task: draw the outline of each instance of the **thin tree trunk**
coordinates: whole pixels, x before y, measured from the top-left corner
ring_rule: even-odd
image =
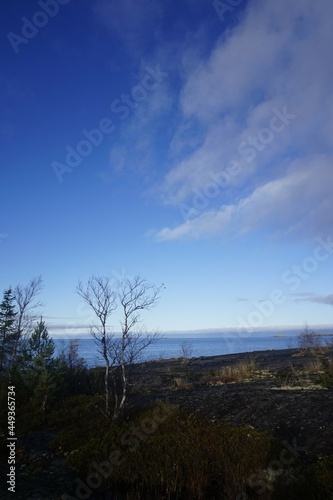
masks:
[[[20,333],[17,333],[15,337],[14,345],[13,347],[12,356],[10,364],[10,373],[12,373],[14,367],[15,361],[17,354],[18,349],[19,341],[21,337]]]
[[[44,400],[43,399],[42,409],[43,413],[45,411],[47,398],[48,398],[48,394],[46,394]]]
[[[106,333],[104,330],[103,347],[103,356],[105,360],[105,376],[104,380],[105,390],[105,411],[107,416],[109,415],[110,411],[110,403],[109,398],[110,400],[109,389],[109,369],[110,369],[108,356],[107,354],[106,337]]]
[[[116,375],[113,375],[113,384],[114,402],[114,414],[116,413],[118,406],[118,401],[117,384]]]
[[[121,401],[119,405],[119,414],[123,412],[127,396],[127,381],[126,366],[124,361],[123,359],[121,366],[122,389],[122,396]]]
[[[105,384],[105,409],[106,415],[109,415],[109,387],[108,383],[109,377],[109,368],[108,363],[106,363],[105,378],[104,382]]]
[[[121,357],[120,361],[121,393],[121,399],[119,405],[118,404],[117,388],[115,385],[115,394],[116,402],[113,413],[113,419],[116,420],[120,417],[124,409],[125,404],[127,395],[127,376],[126,372],[125,353],[125,335],[124,332],[122,336]]]

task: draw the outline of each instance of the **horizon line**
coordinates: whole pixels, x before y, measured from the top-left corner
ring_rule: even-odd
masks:
[[[224,334],[233,334],[246,331],[245,328],[233,327],[217,327],[213,328],[192,329],[166,330],[156,330],[163,335],[172,334],[170,335],[181,334],[187,335],[194,334],[217,333]],[[305,324],[300,325],[271,325],[263,327],[251,327],[246,330],[250,333],[264,333],[290,331],[295,331],[304,329]],[[90,327],[80,325],[76,326],[72,325],[53,325],[48,327],[49,330],[58,330],[62,328],[67,329],[86,329]],[[317,329],[324,330],[332,330],[333,335],[333,324],[316,324],[312,325],[308,325],[311,331]],[[80,336],[91,336],[89,331],[79,333]],[[66,335],[66,333],[62,333],[53,333],[53,335],[61,337],[62,335]],[[114,335],[120,335],[121,331],[113,331]],[[72,335],[68,331],[67,335]]]

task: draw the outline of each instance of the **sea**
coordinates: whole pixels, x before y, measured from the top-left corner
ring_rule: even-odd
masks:
[[[141,361],[175,358],[183,356],[183,350],[182,346],[184,346],[187,352],[187,357],[215,356],[219,355],[269,350],[277,350],[297,347],[297,336],[301,333],[299,329],[292,329],[280,331],[235,333],[209,332],[188,333],[178,332],[166,333],[158,341],[147,348],[142,355]],[[103,365],[103,360],[98,351],[98,347],[91,336],[82,335],[79,339],[79,356],[85,360],[88,367]],[[71,338],[68,334],[66,338],[54,337],[56,349],[56,356],[69,342]],[[322,328],[321,332],[323,344],[333,341],[332,328],[328,331]]]

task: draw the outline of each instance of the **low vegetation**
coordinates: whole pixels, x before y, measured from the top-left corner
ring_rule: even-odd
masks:
[[[208,382],[214,384],[219,383],[224,383],[241,382],[250,378],[253,374],[257,368],[254,359],[249,359],[251,360],[241,362],[221,368],[218,373],[213,375],[213,377]]]
[[[313,354],[318,355],[325,354],[327,346],[329,348],[329,344],[325,343],[320,335],[310,328],[308,324],[306,323],[297,338],[297,347],[302,355],[309,354]]]
[[[66,465],[75,474],[72,488],[63,493],[74,499],[79,485],[83,485],[95,494],[94,498],[106,498],[107,492],[116,491],[129,500],[146,498],[183,499],[254,499],[276,500],[281,498],[332,499],[332,457],[322,457],[309,462],[300,457],[297,452],[247,425],[237,427],[221,422],[208,422],[203,415],[188,413],[173,405],[163,402],[159,402],[137,411],[122,421],[106,420],[103,414],[103,401],[96,396],[82,395],[68,398],[55,404],[44,420],[39,422],[31,418],[31,408],[21,409],[22,415],[19,425],[25,420],[25,432],[53,428],[57,434],[50,445],[53,453],[62,457]],[[23,452],[19,460],[28,475],[37,476],[45,465],[43,458],[31,465]]]

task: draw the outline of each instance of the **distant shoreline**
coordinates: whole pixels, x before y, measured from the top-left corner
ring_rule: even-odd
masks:
[[[322,333],[314,333],[315,336],[324,337],[333,337],[333,333],[326,333],[328,334]],[[272,336],[274,338],[283,337],[285,338],[289,336],[287,335],[281,334],[277,334]]]

